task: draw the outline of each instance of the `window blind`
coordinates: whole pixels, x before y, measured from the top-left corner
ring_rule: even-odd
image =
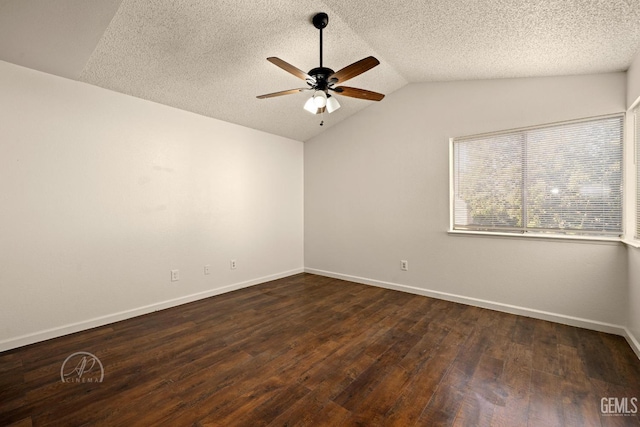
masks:
[[[453,139],[453,229],[526,233],[543,233],[620,235],[622,231],[622,187],[623,115],[616,115],[476,136]]]

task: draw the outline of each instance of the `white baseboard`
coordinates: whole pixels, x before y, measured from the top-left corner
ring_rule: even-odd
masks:
[[[101,326],[210,297],[305,272],[318,275],[425,296],[524,316],[619,335],[625,338],[636,355],[640,358],[640,342],[626,327],[597,321],[554,313],[464,296],[360,277],[310,268],[300,268],[233,284],[157,303],[104,316],[94,318],[0,341],[0,352],[9,350],[42,341]]]
[[[629,328],[625,328],[625,334],[624,336],[628,343],[639,359],[640,359],[640,343],[638,339],[627,329]]]
[[[217,295],[290,276],[304,272],[304,268],[300,268],[229,285],[177,298],[111,314],[53,328],[0,341],[0,352],[9,350],[42,341],[101,326],[184,304]]]
[[[623,326],[577,317],[491,301],[438,291],[371,279],[305,267],[304,271],[308,273],[379,287],[450,301],[469,305],[548,321],[623,336],[640,359],[640,344],[627,328]]]

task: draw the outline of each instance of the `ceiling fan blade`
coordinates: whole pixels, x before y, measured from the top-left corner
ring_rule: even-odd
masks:
[[[280,96],[297,93],[303,91],[310,90],[307,88],[302,88],[298,89],[294,89],[288,90],[257,96],[258,99],[263,99],[275,97]]]
[[[275,65],[297,77],[303,80],[306,80],[311,78],[307,73],[288,63],[287,62],[276,57],[270,57],[266,59]]]
[[[333,89],[337,94],[344,96],[373,101],[379,101],[381,100],[386,96],[383,94],[371,91],[352,87],[341,86]]]
[[[376,66],[380,63],[375,57],[370,56],[345,67],[335,73],[329,77],[329,80],[336,78],[338,83],[342,83],[367,71],[372,68]]]

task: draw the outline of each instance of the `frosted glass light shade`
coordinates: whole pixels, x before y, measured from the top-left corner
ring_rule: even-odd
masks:
[[[331,113],[341,107],[339,103],[335,97],[330,97],[327,99],[326,108],[329,114],[330,113]]]
[[[305,103],[303,108],[307,111],[313,114],[317,114],[318,110],[318,108],[315,103],[313,97],[311,97]]]
[[[327,94],[323,91],[319,90],[317,91],[316,91],[313,97],[314,102],[316,107],[318,108],[322,108],[326,106],[327,104]]]

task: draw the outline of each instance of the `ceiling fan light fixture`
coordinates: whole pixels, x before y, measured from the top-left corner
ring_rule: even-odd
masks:
[[[314,94],[313,99],[314,103],[317,108],[322,108],[326,106],[327,104],[327,95],[324,91],[320,90],[317,90]]]
[[[335,97],[329,95],[327,100],[326,107],[328,113],[331,113],[336,110],[340,108],[340,105],[338,101]]]
[[[318,110],[318,108],[315,103],[314,101],[314,97],[310,97],[305,103],[303,108],[307,111],[313,114],[317,114]]]

